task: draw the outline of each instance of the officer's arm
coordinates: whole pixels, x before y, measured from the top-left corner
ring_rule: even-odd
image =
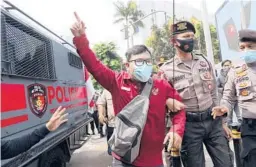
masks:
[[[111,92],[117,86],[116,81],[116,73],[112,70],[104,65],[98,60],[93,52],[90,48],[89,46],[89,42],[85,35],[83,35],[79,37],[74,37],[73,42],[75,45],[77,49],[77,51],[87,69],[102,86]]]
[[[99,98],[98,97],[97,103],[99,115],[99,118],[101,116],[105,117],[106,116],[106,112],[105,107],[107,104],[106,96],[105,89]]]
[[[226,82],[224,86],[224,89],[222,98],[220,102],[221,107],[222,106],[226,106],[229,110],[229,113],[233,111],[234,106],[237,100],[236,95],[236,91],[234,82],[235,76],[235,72],[232,70],[231,69],[227,76],[228,77]]]
[[[213,106],[218,106],[218,102],[217,89],[217,85],[216,78],[214,74],[213,67],[212,69],[212,65],[213,64],[209,63],[211,65],[212,73],[213,81],[213,85],[214,85],[211,91],[211,95],[213,102]]]
[[[176,113],[175,113],[171,121],[172,121],[172,128],[169,130],[174,132],[178,134],[179,134],[179,136],[183,137],[185,128],[185,124],[186,120],[185,110],[183,109]],[[163,81],[165,86],[166,86],[166,101],[169,98],[174,99],[181,102],[182,100],[180,96],[176,90],[166,81]]]
[[[49,130],[45,127],[47,126],[44,126],[39,129],[37,129],[30,134],[25,135],[11,140],[2,140],[1,143],[1,159],[8,159],[16,156],[28,150],[46,136],[49,132]]]

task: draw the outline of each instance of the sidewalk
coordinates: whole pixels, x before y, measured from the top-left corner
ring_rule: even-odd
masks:
[[[71,159],[70,163],[68,163],[67,167],[107,167],[111,165],[112,161],[112,157],[107,154],[107,145],[106,138],[100,138],[100,135],[93,135],[85,145],[79,149],[74,152]]]
[[[88,142],[82,147],[74,152],[72,156],[71,160],[67,167],[106,167],[111,166],[112,158],[112,157],[107,154],[107,145],[106,138],[101,138],[98,134],[93,136],[92,136]],[[203,151],[205,152],[206,166],[207,167],[213,167],[213,165],[210,157],[208,154],[206,149]],[[165,160],[165,156],[163,156],[164,161]],[[232,141],[231,144],[231,149],[232,147]]]
[[[70,161],[67,165],[67,167],[111,167],[112,159],[112,157],[107,154],[107,144],[106,137],[102,138],[101,139],[99,134],[91,136],[91,137],[88,142],[83,145],[80,149],[78,149],[74,152]],[[213,164],[211,159],[206,149],[204,148],[205,157],[206,163],[206,167],[213,167]],[[165,158],[164,151],[163,153],[163,159],[165,167],[168,167]],[[233,151],[233,143],[231,140],[230,145],[230,147]],[[91,132],[90,129],[89,132]]]

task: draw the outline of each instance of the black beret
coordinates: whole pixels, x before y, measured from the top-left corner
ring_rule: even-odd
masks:
[[[193,32],[195,35],[196,31],[195,28],[193,24],[187,21],[181,21],[175,24],[173,24],[171,29],[172,31],[172,35],[178,34],[186,32]]]
[[[239,34],[239,41],[242,42],[256,42],[256,30],[244,29],[245,30],[240,30],[238,34]]]

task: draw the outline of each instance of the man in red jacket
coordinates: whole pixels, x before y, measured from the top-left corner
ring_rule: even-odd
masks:
[[[71,29],[74,36],[74,43],[81,58],[84,64],[88,70],[100,84],[110,92],[111,92],[113,99],[114,112],[117,114],[135,97],[139,94],[143,87],[150,77],[152,73],[152,58],[150,52],[145,45],[137,45],[128,50],[126,54],[128,62],[126,65],[127,67],[127,72],[116,73],[104,65],[98,60],[93,52],[89,47],[89,42],[85,33],[85,26],[75,12],[76,22]],[[155,79],[154,78],[153,83],[152,93],[150,97],[150,104],[148,114],[147,121],[142,134],[140,153],[139,155],[132,165],[133,166],[142,167],[162,167],[163,165],[162,157],[163,143],[165,135],[165,108],[166,104],[171,110],[173,106],[173,99],[180,101],[181,99],[177,92],[169,85],[167,81]],[[185,120],[185,113],[183,109],[184,106],[181,105],[180,111],[176,113],[172,121],[174,128],[170,130],[169,136],[173,142],[173,147],[178,148],[180,147],[184,132]],[[131,166],[122,162],[119,159],[119,157],[113,155],[113,166],[118,167],[122,166],[123,167]]]

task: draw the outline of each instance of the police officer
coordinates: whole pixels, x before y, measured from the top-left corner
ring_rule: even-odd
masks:
[[[221,64],[222,68],[220,72],[220,74],[217,80],[218,93],[219,101],[221,100],[224,88],[225,82],[226,84],[227,76],[227,75],[229,71],[231,68],[232,64],[231,60],[224,60]],[[236,103],[233,110],[230,110],[230,113],[228,115],[227,122],[230,127],[233,122],[233,111],[235,112],[238,122],[241,123],[242,121],[241,113],[238,106],[238,103]]]
[[[229,167],[233,166],[232,153],[229,147],[227,137],[226,139],[222,124],[222,118],[220,117],[214,120],[211,115],[212,107],[216,106],[218,102],[217,97],[216,80],[213,72],[212,65],[203,55],[192,53],[194,44],[194,36],[196,32],[194,27],[190,22],[182,21],[172,25],[172,36],[171,40],[176,50],[176,55],[161,66],[160,70],[162,74],[174,87],[180,94],[186,107],[186,113],[187,121],[181,149],[181,158],[185,167],[205,167],[205,161],[203,147],[203,143],[204,143],[211,157],[215,167]]]
[[[228,75],[228,79],[225,85],[222,99],[220,105],[222,106],[213,108],[213,113],[214,117],[219,116],[227,112],[232,109],[234,105],[238,99],[238,104],[242,111],[242,115],[243,119],[241,127],[242,139],[243,149],[242,153],[243,165],[245,167],[251,167],[255,166],[256,162],[256,31],[247,29],[239,31],[239,39],[240,41],[239,46],[242,53],[243,64],[238,64],[234,70],[230,71]]]

